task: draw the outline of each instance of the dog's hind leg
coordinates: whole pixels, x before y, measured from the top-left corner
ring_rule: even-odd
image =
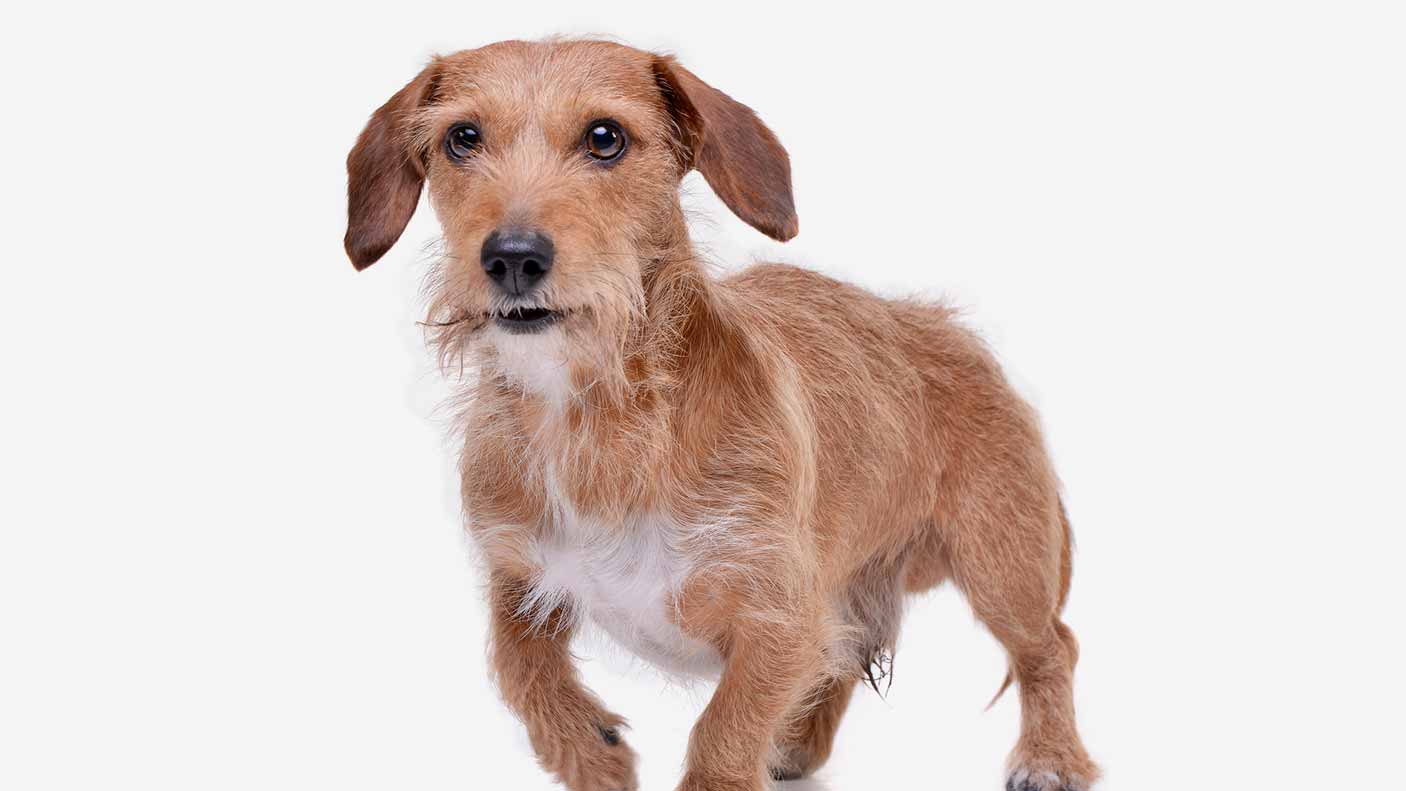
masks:
[[[1008,763],[1007,791],[1085,791],[1099,774],[1084,748],[1076,729],[1072,687],[1077,648],[1071,630],[1058,618],[1069,583],[1069,535],[1062,508],[1052,487],[1011,485],[1019,478],[1005,477],[1001,484],[983,488],[985,496],[968,499],[966,507],[959,507],[945,535],[953,576],[981,620],[1006,649],[1021,703],[1021,735]]]

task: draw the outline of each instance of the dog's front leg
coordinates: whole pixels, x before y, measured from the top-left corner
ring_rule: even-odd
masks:
[[[762,791],[770,786],[768,764],[774,735],[820,673],[822,648],[820,621],[810,603],[778,608],[773,605],[737,613],[729,634],[730,647],[719,686],[692,733],[689,744],[688,768],[678,791]]]
[[[606,710],[600,701],[581,683],[568,647],[575,627],[569,614],[559,609],[536,621],[529,620],[522,605],[527,586],[522,582],[494,575],[490,598],[492,624],[491,667],[505,702],[524,723],[541,765],[572,791],[633,791],[638,788],[635,770],[635,754],[619,735],[624,719]]]

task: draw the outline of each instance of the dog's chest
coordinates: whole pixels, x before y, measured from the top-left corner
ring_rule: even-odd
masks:
[[[677,595],[693,566],[689,558],[678,548],[683,536],[678,524],[664,515],[641,515],[629,519],[625,524],[608,526],[576,516],[570,508],[561,508],[555,524],[538,542],[536,555],[540,570],[533,597],[544,603],[571,603],[617,642],[639,657],[667,671],[683,675],[715,675],[721,662],[713,647],[687,635],[676,624]]]

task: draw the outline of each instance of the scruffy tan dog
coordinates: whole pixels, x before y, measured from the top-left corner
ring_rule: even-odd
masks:
[[[348,254],[360,270],[390,249],[413,214],[424,182],[444,232],[446,250],[433,276],[429,324],[444,362],[473,368],[465,400],[462,487],[470,532],[490,565],[493,669],[505,700],[525,725],[543,766],[574,791],[635,789],[634,754],[618,734],[622,721],[581,684],[568,646],[579,624],[591,620],[635,653],[671,671],[721,676],[715,694],[691,735],[682,791],[753,791],[812,772],[828,758],[839,721],[858,682],[882,677],[896,640],[905,596],[952,579],[1006,650],[1022,704],[1022,734],[1010,759],[1008,789],[1085,789],[1098,775],[1076,732],[1072,691],[1077,642],[1059,617],[1070,583],[1070,532],[1036,417],[1012,390],[985,346],[938,305],[886,300],[803,269],[767,264],[716,280],[695,255],[678,198],[680,180],[695,167],[737,216],[778,241],[797,234],[787,153],[754,113],[667,57],[599,41],[507,42],[436,59],[374,114],[349,156]]]

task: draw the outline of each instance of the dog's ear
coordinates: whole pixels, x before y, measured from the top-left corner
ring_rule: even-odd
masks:
[[[415,211],[425,178],[425,164],[422,154],[412,150],[407,124],[411,114],[432,99],[439,72],[439,63],[435,60],[413,80],[395,94],[373,114],[348,156],[348,225],[344,241],[345,250],[358,271],[378,261],[398,239]]]
[[[758,230],[779,241],[786,241],[797,235],[799,228],[792,193],[789,156],[776,137],[759,119],[751,109],[704,82],[670,57],[656,55],[653,66],[656,79],[679,133],[679,154],[685,169],[696,168],[726,205],[740,218]]]

